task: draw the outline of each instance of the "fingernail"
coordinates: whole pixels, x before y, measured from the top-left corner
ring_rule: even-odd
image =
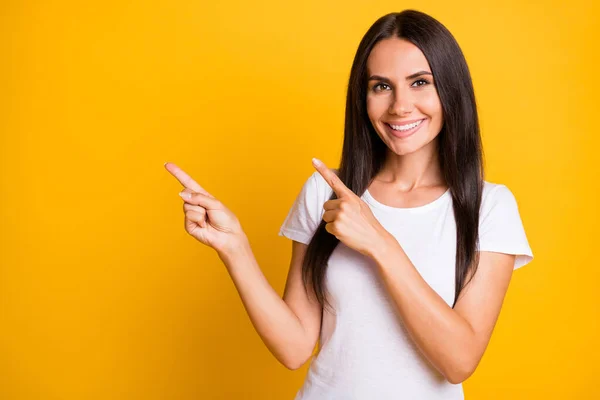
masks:
[[[319,166],[322,164],[321,161],[316,158],[313,158],[312,161],[314,165]]]
[[[191,194],[186,192],[180,192],[179,194],[182,198],[186,199],[190,199],[191,198]]]

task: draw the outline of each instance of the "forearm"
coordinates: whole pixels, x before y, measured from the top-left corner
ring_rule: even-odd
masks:
[[[373,256],[380,274],[398,310],[403,322],[417,346],[426,357],[446,379],[453,383],[461,382],[469,375],[472,363],[472,351],[475,338],[474,332],[468,322],[451,308],[429,285],[421,276],[397,241],[393,238]]]
[[[234,251],[227,254],[218,254],[227,268],[248,315],[255,329],[272,354],[285,366],[292,369],[299,367],[313,350],[309,345],[304,329],[299,319],[267,281],[258,264],[248,241],[244,240],[242,244]]]

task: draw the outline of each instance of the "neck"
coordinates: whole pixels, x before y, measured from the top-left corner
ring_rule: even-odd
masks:
[[[415,152],[403,155],[394,154],[388,147],[385,164],[374,179],[394,186],[403,191],[408,191],[425,187],[440,186],[445,186],[445,183],[439,161],[436,138],[428,145]]]

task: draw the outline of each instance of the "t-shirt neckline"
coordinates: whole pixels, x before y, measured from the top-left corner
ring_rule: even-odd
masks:
[[[419,206],[415,207],[395,207],[383,204],[376,200],[370,193],[366,188],[364,195],[366,201],[370,204],[375,207],[389,212],[402,213],[417,213],[424,212],[436,207],[447,199],[451,196],[450,189],[449,187],[444,193],[437,198],[431,202],[424,205]]]

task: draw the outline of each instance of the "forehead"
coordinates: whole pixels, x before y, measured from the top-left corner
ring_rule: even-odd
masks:
[[[380,74],[389,76],[394,75],[407,75],[418,70],[430,70],[427,60],[421,50],[416,46],[407,40],[394,37],[381,40],[374,46],[367,60],[367,70],[369,74]]]

